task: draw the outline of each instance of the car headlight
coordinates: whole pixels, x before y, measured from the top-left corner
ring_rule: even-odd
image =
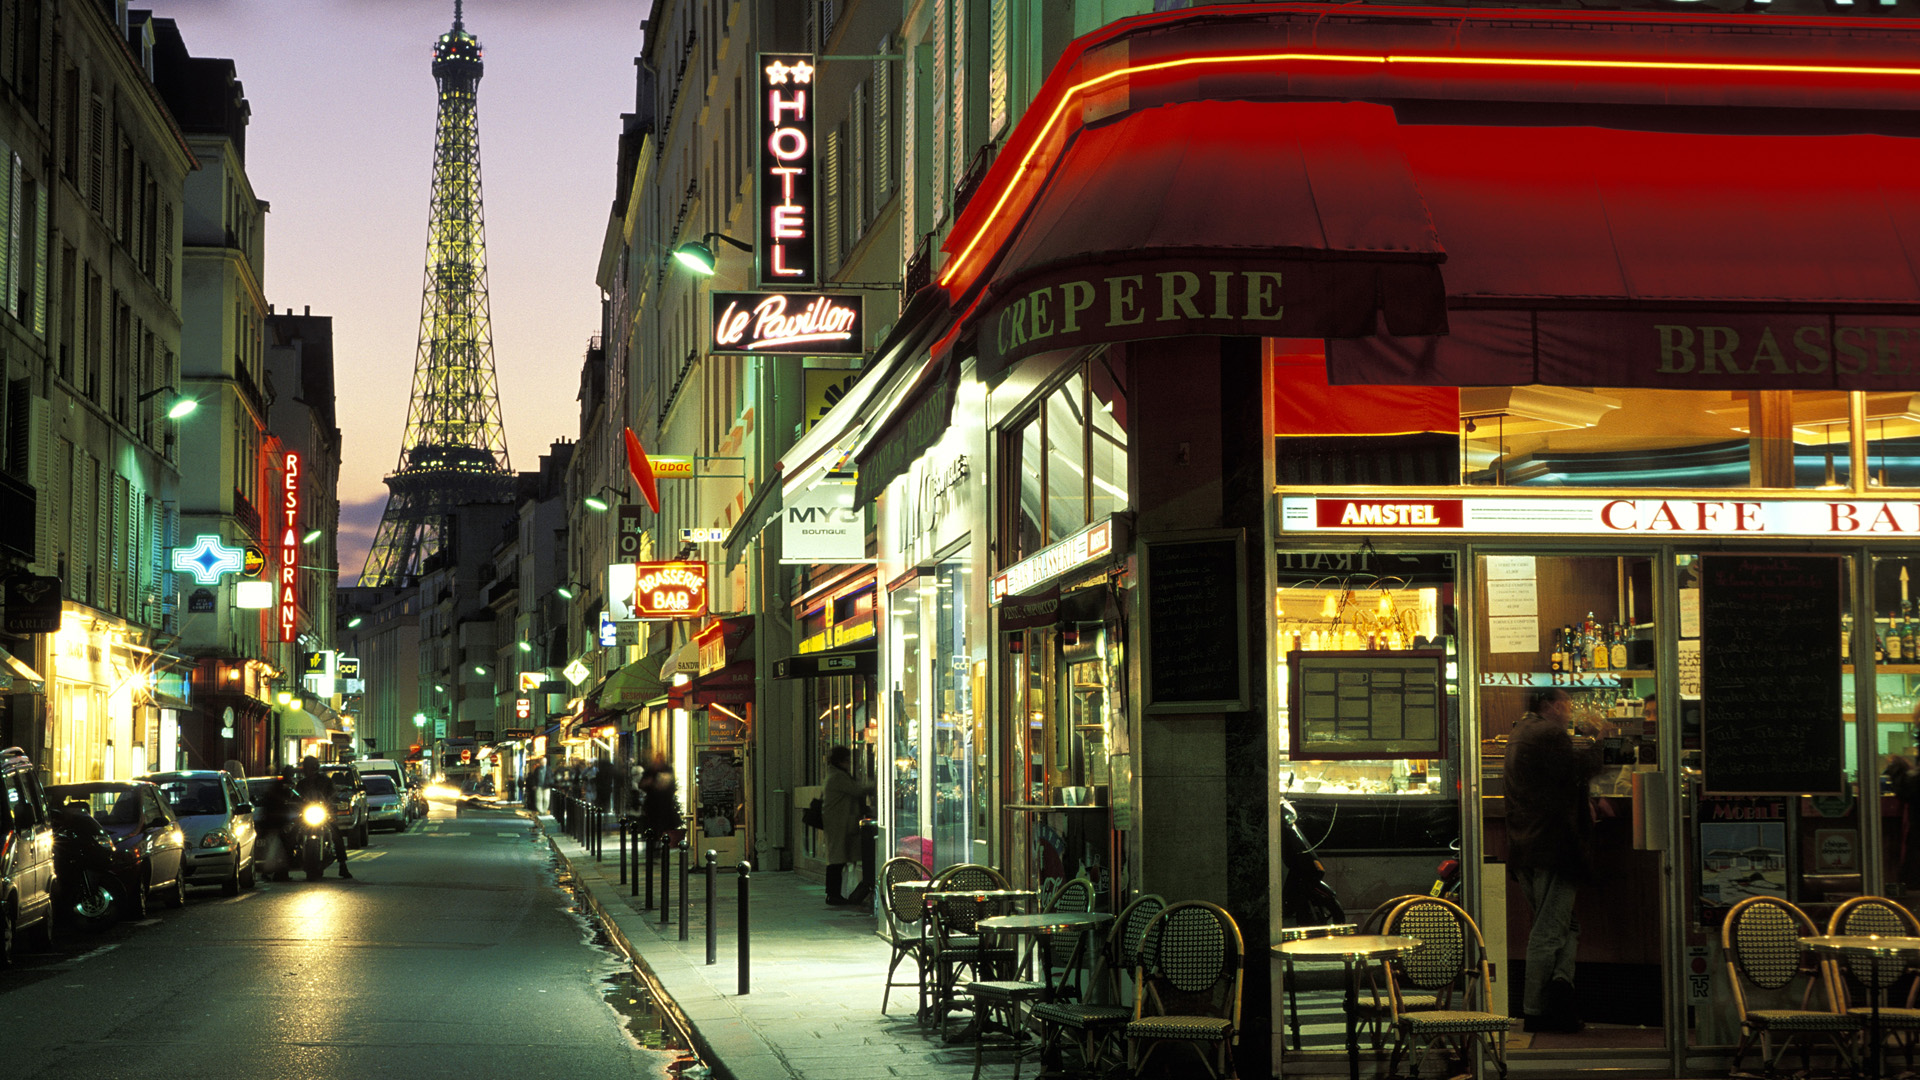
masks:
[[[317,803],[306,805],[302,813],[303,820],[309,825],[317,826],[326,823],[329,813],[326,807]]]
[[[215,848],[228,846],[232,844],[232,838],[229,833],[223,830],[216,829],[208,832],[204,835],[200,843],[201,848]]]

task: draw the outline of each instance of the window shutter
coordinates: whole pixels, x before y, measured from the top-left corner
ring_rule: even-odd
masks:
[[[843,249],[843,219],[841,211],[842,163],[842,125],[828,131],[825,149],[825,182],[823,190],[825,246],[829,267],[837,268]]]
[[[951,200],[969,163],[966,92],[969,45],[963,5],[956,4],[951,6],[948,79],[950,90],[946,112],[950,145],[947,151],[948,170],[943,187],[950,215],[957,212]]]
[[[930,221],[937,225],[946,215],[947,197],[951,190],[948,162],[950,117],[949,94],[952,66],[950,51],[949,15],[947,0],[936,0],[934,14],[934,35],[929,108],[932,112],[931,160],[928,164],[929,183],[925,189],[928,193]]]
[[[34,279],[33,283],[31,323],[34,335],[44,340],[47,336],[47,285],[49,273],[48,194],[45,184],[35,184]]]
[[[869,174],[867,149],[869,124],[867,114],[869,86],[863,81],[855,88],[848,126],[848,153],[849,163],[845,187],[848,201],[847,228],[851,238],[856,240],[864,234],[869,215],[867,192]]]
[[[893,63],[888,61],[875,61],[872,82],[872,178],[873,204],[876,209],[890,197],[893,192],[891,131]],[[883,41],[880,51],[886,52],[891,41]]]
[[[88,201],[95,214],[104,214],[105,206],[106,169],[105,150],[105,111],[103,101],[96,95],[90,102],[90,120],[88,134],[89,150]]]
[[[990,52],[988,138],[997,138],[1007,123],[1009,116],[1010,68],[1010,0],[989,0],[989,48]]]

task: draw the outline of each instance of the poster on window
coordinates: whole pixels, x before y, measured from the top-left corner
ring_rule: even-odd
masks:
[[[1764,895],[1790,900],[1791,858],[1789,800],[1783,797],[1701,797],[1698,816],[1699,896],[1704,906],[1725,907],[1752,896]]]

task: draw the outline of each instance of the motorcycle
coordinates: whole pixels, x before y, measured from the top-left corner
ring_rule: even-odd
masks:
[[[1281,801],[1282,820],[1281,851],[1284,874],[1282,901],[1283,922],[1294,926],[1323,926],[1343,923],[1346,915],[1336,893],[1326,880],[1324,866],[1308,843],[1300,826],[1298,810],[1284,797]]]
[[[330,858],[330,839],[329,830],[333,813],[332,807],[324,800],[304,802],[292,829],[293,835],[289,843],[290,850],[297,854],[301,866],[309,880],[316,880],[321,877]]]
[[[1430,895],[1457,903],[1461,901],[1462,869],[1460,858],[1460,841],[1456,838],[1450,843],[1450,855],[1442,860],[1436,868],[1436,879],[1430,889]]]
[[[106,831],[87,812],[62,809],[52,815],[54,827],[54,862],[59,910],[87,931],[103,930],[115,922],[123,910],[135,919],[144,916],[145,892],[137,887],[128,887],[118,872],[124,862]]]

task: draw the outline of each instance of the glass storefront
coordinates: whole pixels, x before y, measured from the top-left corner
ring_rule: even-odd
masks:
[[[894,786],[892,827],[896,854],[918,858],[931,868],[963,862],[984,861],[989,840],[984,719],[975,711],[976,679],[984,676],[971,661],[967,637],[970,554],[964,545],[890,590],[887,610]]]

